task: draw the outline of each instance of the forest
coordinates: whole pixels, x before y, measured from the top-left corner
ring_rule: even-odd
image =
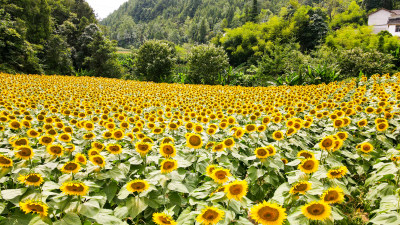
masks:
[[[372,28],[367,26],[367,15],[380,8],[393,9],[400,9],[400,2],[393,0],[329,0],[230,0],[226,1],[192,0],[187,1],[179,0],[130,0],[122,5],[105,19],[98,21],[92,8],[83,0],[15,0],[1,0],[0,51],[0,71],[14,73],[60,74],[82,76],[97,76],[163,82],[257,86],[263,86],[281,84],[308,84],[328,82],[354,77],[364,74],[370,76],[376,73],[391,73],[399,70],[400,64],[400,40],[387,32],[373,34]]]

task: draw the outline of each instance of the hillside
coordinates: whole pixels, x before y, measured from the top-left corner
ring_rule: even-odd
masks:
[[[101,24],[106,25],[109,30],[109,34],[112,39],[118,40],[119,45],[126,47],[132,44],[138,47],[145,39],[164,39],[172,41],[179,44],[190,42],[194,42],[203,43],[209,40],[217,34],[222,32],[224,28],[229,28],[241,26],[248,21],[266,21],[270,15],[278,13],[281,8],[287,4],[289,0],[260,0],[256,1],[250,0],[158,0],[130,0],[122,5],[108,17],[101,21]]]

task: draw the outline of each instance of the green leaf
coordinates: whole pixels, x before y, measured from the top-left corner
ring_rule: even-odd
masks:
[[[103,190],[105,193],[107,197],[107,201],[110,202],[111,202],[115,195],[116,195],[118,188],[118,184],[115,182],[111,182],[106,185],[105,186]]]
[[[398,213],[394,212],[388,212],[390,213],[376,214],[378,215],[369,221],[370,222],[373,224],[380,225],[398,225],[398,221],[400,221],[400,216]]]
[[[99,203],[95,200],[89,200],[89,201],[82,204],[80,208],[79,213],[87,217],[92,218],[100,211],[100,207]]]
[[[167,187],[170,190],[179,192],[184,193],[189,193],[189,191],[187,187],[183,184],[181,182],[175,181],[173,181],[169,183]]]
[[[54,225],[81,225],[81,222],[79,216],[77,214],[70,212],[68,212],[62,219],[54,223]]]
[[[193,210],[189,207],[182,211],[178,218],[176,222],[180,225],[191,225],[195,224],[196,213],[192,211]]]
[[[27,188],[22,188],[20,189],[12,189],[2,190],[1,193],[3,199],[6,200],[13,202],[15,204],[19,203],[17,198],[21,196],[26,192]],[[10,201],[13,200],[15,201]]]
[[[248,218],[240,217],[238,221],[237,219],[236,223],[239,225],[255,225],[247,219]]]
[[[96,222],[100,224],[114,225],[118,225],[125,224],[127,223],[124,223],[118,218],[113,215],[113,211],[108,209],[101,209],[100,211],[95,217]]]
[[[128,206],[129,214],[132,218],[136,218],[136,216],[146,209],[148,206],[143,198],[140,198],[137,196],[133,197],[132,197],[127,200],[126,205]]]

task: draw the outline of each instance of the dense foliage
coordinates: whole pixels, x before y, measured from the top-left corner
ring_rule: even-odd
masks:
[[[396,225],[400,219],[399,209],[400,155],[399,151],[400,135],[400,74],[355,78],[345,81],[303,86],[245,87],[172,84],[161,84],[105,78],[0,74],[0,224],[37,225],[51,224],[60,225],[101,224],[196,225],[271,225],[333,225],[350,225],[375,224]]]
[[[89,75],[95,75],[109,77],[120,77],[122,70],[116,59],[115,48],[115,44],[106,38],[104,36],[98,25],[92,9],[84,0],[0,0],[0,70],[10,72],[36,73],[57,74],[66,74],[71,75],[75,73]]]

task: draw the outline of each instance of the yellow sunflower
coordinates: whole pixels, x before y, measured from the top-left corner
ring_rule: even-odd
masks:
[[[63,146],[62,146],[58,144],[50,144],[52,145],[48,145],[46,148],[47,151],[50,155],[59,157],[63,155],[64,150]]]
[[[240,138],[244,135],[245,131],[243,128],[239,127],[237,127],[233,134],[233,137],[238,138]]]
[[[0,167],[8,168],[9,167],[13,166],[13,161],[12,159],[5,156],[1,154],[0,155]]]
[[[87,159],[85,155],[81,153],[77,153],[75,156],[75,160],[74,161],[78,163],[80,163],[84,165],[86,165],[87,161]]]
[[[177,169],[178,165],[177,161],[172,159],[166,159],[161,162],[161,172],[164,173],[168,173],[172,172],[172,171]]]
[[[275,203],[270,203],[263,201],[263,202],[253,206],[250,210],[250,217],[258,223],[260,223],[264,225],[282,225],[286,219],[287,218],[286,209],[279,205]]]
[[[310,152],[312,151],[304,150],[300,150],[302,151],[298,152],[297,156],[298,158],[303,157],[306,159],[314,158],[314,153]]]
[[[277,141],[279,141],[283,139],[284,137],[283,132],[278,130],[279,131],[274,131],[272,135],[272,138]]]
[[[223,141],[225,147],[230,149],[231,148],[235,145],[235,142],[233,138],[228,138]]]
[[[27,132],[28,137],[33,138],[35,138],[39,136],[41,134],[34,129],[29,129]]]
[[[254,154],[255,154],[257,158],[261,159],[265,159],[268,158],[269,154],[269,151],[264,147],[259,147],[255,149]]]
[[[245,180],[241,181],[236,180],[226,185],[224,190],[227,194],[226,195],[228,199],[234,199],[239,201],[245,196],[246,196],[248,189],[248,185],[246,181]]]
[[[173,218],[165,213],[153,213],[152,217],[154,222],[158,225],[177,225],[176,221],[173,220]]]
[[[139,193],[145,191],[149,188],[149,185],[147,181],[145,180],[135,180],[128,182],[126,187],[128,191],[133,192],[137,192]]]
[[[311,189],[311,183],[307,181],[299,181],[292,185],[292,186],[289,192],[291,194],[302,194],[304,195],[306,191],[312,190]]]
[[[40,186],[44,181],[41,175],[42,174],[34,173],[30,173],[26,175],[20,175],[18,178],[18,179],[20,182],[30,186]]]
[[[71,135],[68,133],[63,133],[59,135],[58,139],[63,142],[70,142],[72,139]]]
[[[340,140],[345,141],[348,137],[348,133],[346,132],[338,132],[335,136],[339,138]]]
[[[76,162],[68,162],[66,163],[62,166],[61,171],[63,173],[77,173],[80,169],[80,164],[79,164]]]
[[[320,201],[319,202],[315,201],[307,204],[302,207],[302,211],[303,215],[309,219],[313,220],[317,220],[321,221],[325,220],[329,218],[331,214],[331,208],[327,203]]]
[[[382,132],[386,130],[389,126],[389,124],[385,122],[384,123],[380,123],[376,125],[376,130]]]
[[[27,160],[32,159],[34,155],[34,153],[33,149],[29,146],[21,146],[17,148],[15,152],[14,150],[15,155],[18,159],[22,159]]]
[[[101,155],[91,155],[90,157],[89,155],[89,159],[94,165],[98,166],[103,167],[105,166],[105,158]]]
[[[209,207],[204,208],[201,212],[197,217],[196,219],[200,224],[207,225],[214,225],[218,223],[223,218],[225,213],[221,210],[217,208],[212,206],[207,206]]]
[[[367,119],[363,119],[359,121],[358,120],[357,124],[359,127],[363,127],[367,125],[368,123]]]
[[[123,139],[123,138],[125,135],[123,130],[119,129],[112,131],[112,136],[115,140],[119,140]]]
[[[307,173],[307,174],[316,172],[318,170],[319,162],[319,161],[313,158],[309,158],[311,159],[306,159],[302,161],[300,165],[298,167],[302,172]]]
[[[220,168],[215,168],[212,172],[211,177],[214,181],[220,184],[222,184],[228,181],[228,179],[231,175],[229,170],[228,169]]]
[[[321,200],[327,204],[340,203],[344,201],[344,194],[342,189],[338,187],[334,187],[336,188],[330,188],[323,193],[321,197]]]
[[[135,147],[136,151],[142,156],[144,156],[151,150],[152,146],[151,144],[147,142],[142,142],[142,141],[140,142],[136,142]]]
[[[201,148],[203,144],[202,141],[201,136],[197,134],[189,134],[188,136],[187,134],[186,140],[187,146],[190,148],[197,149]]]
[[[207,176],[211,177],[212,175],[213,170],[217,168],[218,166],[219,165],[211,164],[213,165],[208,165],[206,168],[206,172]]]
[[[39,142],[42,146],[43,145],[47,146],[54,142],[54,137],[50,136],[46,136],[48,135],[44,136],[43,136],[39,138]]]
[[[347,167],[345,166],[341,166],[341,167],[334,169],[329,170],[327,174],[327,177],[331,179],[340,178],[342,178],[348,171]]]
[[[368,153],[372,151],[373,151],[374,148],[373,148],[372,144],[371,144],[367,142],[363,143],[360,145],[360,150],[364,153]]]
[[[108,144],[106,148],[107,151],[112,154],[121,154],[122,152],[122,146],[118,144]]]
[[[82,182],[78,181],[68,181],[64,182],[60,188],[60,189],[64,194],[69,195],[77,195],[84,196],[88,193],[89,187]]]
[[[32,213],[36,213],[40,215],[42,217],[46,217],[48,214],[48,206],[44,203],[40,201],[26,200],[28,201],[20,202],[19,205],[21,209],[25,214]]]
[[[329,151],[330,150],[334,147],[334,138],[332,136],[328,136],[328,137],[323,138],[319,144],[319,146],[321,149]]]
[[[176,150],[175,146],[171,143],[163,143],[165,144],[161,144],[160,149],[160,154],[166,158],[172,158],[176,156]]]

